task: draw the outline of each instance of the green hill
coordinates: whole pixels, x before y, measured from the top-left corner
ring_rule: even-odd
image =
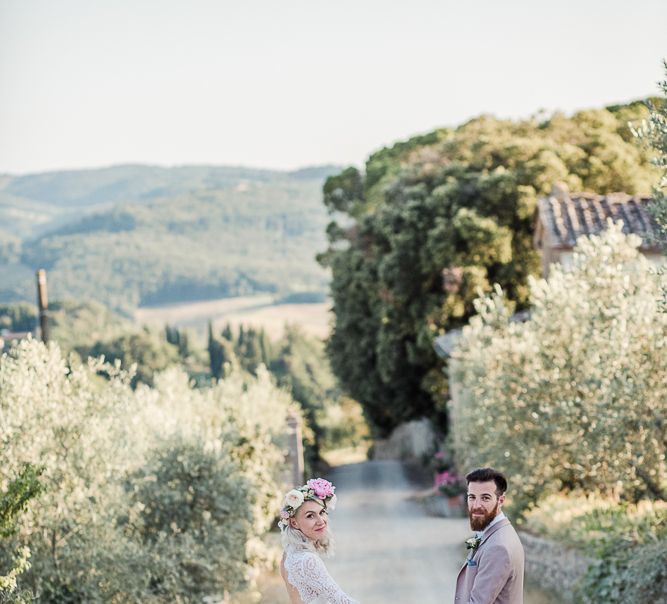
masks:
[[[50,297],[56,299],[96,300],[118,310],[131,311],[136,306],[266,292],[287,295],[300,292],[325,292],[329,276],[315,263],[315,254],[324,248],[327,213],[321,202],[322,180],[340,168],[323,166],[285,172],[229,167],[184,167],[118,166],[109,168],[0,178],[0,302],[34,298],[34,271],[39,267],[48,269]]]

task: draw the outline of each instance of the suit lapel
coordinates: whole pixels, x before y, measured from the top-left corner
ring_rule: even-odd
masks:
[[[484,536],[480,544],[475,551],[472,557],[474,559],[477,555],[480,549],[496,531],[505,526],[509,525],[510,523],[509,519],[503,518],[491,527]]]
[[[466,556],[466,560],[463,565],[459,572],[459,575],[464,572],[468,565],[467,559],[475,560],[478,554],[480,549],[489,538],[494,533],[501,528],[510,524],[509,519],[503,518],[491,527],[485,535],[479,545],[470,557],[468,553]]]

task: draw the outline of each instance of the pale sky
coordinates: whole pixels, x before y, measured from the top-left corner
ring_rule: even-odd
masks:
[[[503,117],[526,117],[540,110],[569,112],[658,94],[657,81],[665,77],[661,61],[667,57],[667,0],[653,0],[319,0],[0,0],[0,172],[12,174],[128,163],[241,165],[283,169],[326,163],[362,165],[368,155],[384,145],[443,126],[454,126],[483,112]]]

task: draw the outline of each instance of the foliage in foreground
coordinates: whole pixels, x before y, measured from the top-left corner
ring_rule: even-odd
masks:
[[[19,460],[44,464],[44,494],[36,499],[21,519],[19,532],[9,541],[14,549],[29,544],[32,554],[32,567],[19,577],[20,587],[32,590],[44,602],[200,602],[203,596],[233,592],[247,585],[249,568],[263,559],[259,539],[273,521],[284,450],[284,422],[291,399],[274,385],[265,371],[250,380],[236,374],[208,389],[194,389],[183,372],[173,369],[154,377],[154,386],[130,387],[131,374],[91,359],[86,365],[61,356],[59,348],[25,340],[0,359],[0,464],[2,480],[19,472]]]
[[[542,500],[539,505],[526,513],[523,524],[525,530],[575,547],[586,555],[591,563],[578,588],[577,601],[586,604],[605,602],[616,604],[631,602],[659,602],[667,599],[667,502],[643,500],[633,504],[590,494],[553,495]]]
[[[17,476],[10,480],[3,479],[0,492],[0,539],[5,540],[13,536],[18,531],[18,519],[30,501],[39,495],[42,489],[39,479],[42,469],[26,463],[19,471]],[[29,601],[28,595],[17,590],[17,577],[29,568],[30,549],[24,546],[11,553],[6,550],[0,557],[0,572],[6,572],[7,574],[0,575],[0,602],[6,602],[21,603]],[[5,566],[9,557],[11,566],[7,572]]]
[[[504,469],[512,479],[511,494],[514,510],[519,512],[551,493],[583,487],[633,502],[645,498],[667,500],[667,463],[665,459],[667,403],[667,315],[658,311],[662,278],[637,250],[638,237],[624,235],[620,225],[611,225],[601,236],[579,239],[571,269],[554,266],[549,279],[531,282],[532,309],[528,322],[513,322],[501,293],[477,301],[478,314],[465,329],[451,365],[451,378],[457,383],[458,395],[451,406],[453,444],[459,467],[465,468],[490,465]]]
[[[591,493],[575,492],[566,495],[556,494],[545,498],[536,506],[527,511],[520,525],[530,532],[576,547],[588,555],[595,555],[618,546],[620,542],[627,546],[644,545],[667,537],[667,501],[642,500],[636,503],[629,503]]]

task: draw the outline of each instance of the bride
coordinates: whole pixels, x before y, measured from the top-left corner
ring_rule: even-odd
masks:
[[[286,494],[280,515],[281,519],[279,523],[284,551],[281,566],[281,574],[284,581],[292,604],[359,604],[344,593],[329,574],[319,554],[331,553],[332,537],[328,527],[328,511],[335,509],[336,502],[335,487],[329,482],[320,478],[309,480],[306,484],[290,491]]]

